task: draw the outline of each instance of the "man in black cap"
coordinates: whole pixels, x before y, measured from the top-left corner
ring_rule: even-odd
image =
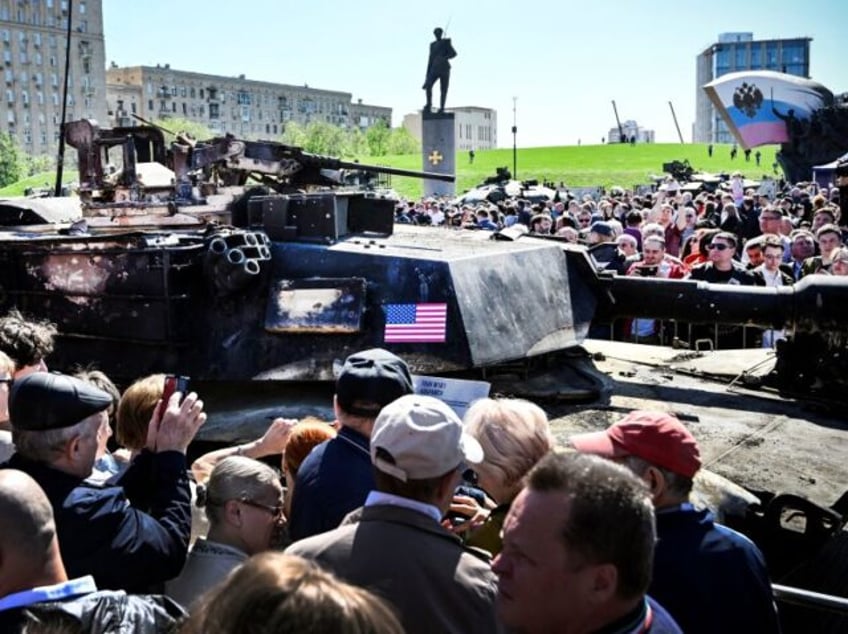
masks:
[[[134,593],[178,575],[184,562],[191,530],[190,494],[185,457],[186,448],[206,418],[202,403],[193,392],[180,401],[182,395],[176,392],[161,409],[157,407],[149,427],[147,448],[137,457],[116,486],[99,487],[85,482],[91,473],[100,436],[108,425],[107,410],[113,402],[109,394],[85,382],[70,376],[40,372],[15,381],[10,396],[9,409],[16,454],[0,468],[18,469],[32,477],[44,490],[53,508],[63,557],[68,574],[73,577],[91,574],[100,589],[123,589]],[[147,513],[132,506],[142,503]]]
[[[346,515],[363,504],[369,492],[375,486],[369,451],[369,441],[376,417],[384,406],[402,396],[413,392],[412,379],[406,363],[395,355],[383,349],[376,348],[356,353],[347,358],[337,380],[334,408],[340,427],[337,437],[323,443],[315,448],[299,467],[288,526],[291,538],[297,540],[336,528]]]

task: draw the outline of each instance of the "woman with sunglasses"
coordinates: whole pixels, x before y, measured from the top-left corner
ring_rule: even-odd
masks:
[[[198,538],[190,550],[184,568],[178,577],[166,583],[166,594],[187,608],[196,598],[225,578],[229,572],[253,555],[271,548],[284,523],[281,485],[279,475],[274,469],[256,460],[241,456],[230,456],[215,464],[206,487],[198,487],[197,505],[205,508],[209,524],[207,538]]]

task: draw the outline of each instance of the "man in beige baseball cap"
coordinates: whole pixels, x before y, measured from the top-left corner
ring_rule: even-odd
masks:
[[[369,494],[364,507],[347,518],[339,528],[294,543],[286,552],[315,560],[347,581],[371,589],[394,604],[407,633],[460,632],[499,632],[493,609],[496,584],[487,555],[466,549],[459,538],[440,524],[467,465],[482,462],[483,452],[478,442],[464,432],[461,421],[448,405],[436,398],[411,394],[401,397],[384,407],[375,420],[370,446],[376,489]]]

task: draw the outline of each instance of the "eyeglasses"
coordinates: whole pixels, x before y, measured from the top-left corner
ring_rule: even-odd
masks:
[[[238,501],[252,507],[264,510],[271,514],[274,518],[282,516],[283,511],[283,505],[279,504],[275,506],[269,505],[246,498],[242,498]]]
[[[708,248],[706,249],[711,250],[716,249],[720,251],[723,251],[731,247],[730,246],[730,245],[722,243],[712,243],[706,247]]]
[[[781,216],[777,216],[761,215],[759,220],[764,221],[779,220],[783,217]]]
[[[9,376],[11,377],[6,377],[0,378],[0,384],[4,383],[10,385],[13,383],[14,377]]]
[[[591,218],[579,218],[578,221],[582,224],[588,224],[591,220]]]

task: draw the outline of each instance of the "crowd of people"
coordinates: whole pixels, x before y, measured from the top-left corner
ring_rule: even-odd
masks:
[[[433,199],[400,203],[396,210],[396,222],[464,227],[488,231],[510,230],[585,245],[598,267],[618,275],[701,280],[713,283],[777,287],[791,284],[811,274],[848,275],[848,220],[841,217],[838,187],[819,189],[815,182],[786,186],[773,197],[746,187],[741,173],[736,172],[715,191],[686,192],[680,184],[669,177],[654,192],[638,194],[616,186],[597,200],[587,195],[581,200],[566,195],[564,200],[536,202],[513,198],[494,203],[459,204]],[[706,336],[721,348],[760,345],[771,348],[784,334],[778,330],[744,332],[741,328],[721,326],[714,330],[696,329],[689,341]],[[592,334],[646,343],[670,343],[672,337],[659,321],[638,318]]]
[[[555,447],[546,413],[537,405],[517,399],[481,399],[461,419],[443,400],[416,394],[406,361],[383,349],[363,350],[346,358],[335,383],[334,421],[275,419],[261,438],[201,455],[188,465],[186,451],[207,417],[198,393],[165,395],[165,376],[142,377],[120,393],[103,374],[89,371],[73,376],[47,371],[55,329],[14,313],[0,318],[0,421],[7,458],[0,466],[0,629],[4,632],[342,632],[346,633],[453,632],[779,632],[779,627],[765,560],[754,544],[688,502],[693,480],[701,465],[698,442],[678,419],[664,412],[635,411],[604,431],[573,436],[566,447]]]

